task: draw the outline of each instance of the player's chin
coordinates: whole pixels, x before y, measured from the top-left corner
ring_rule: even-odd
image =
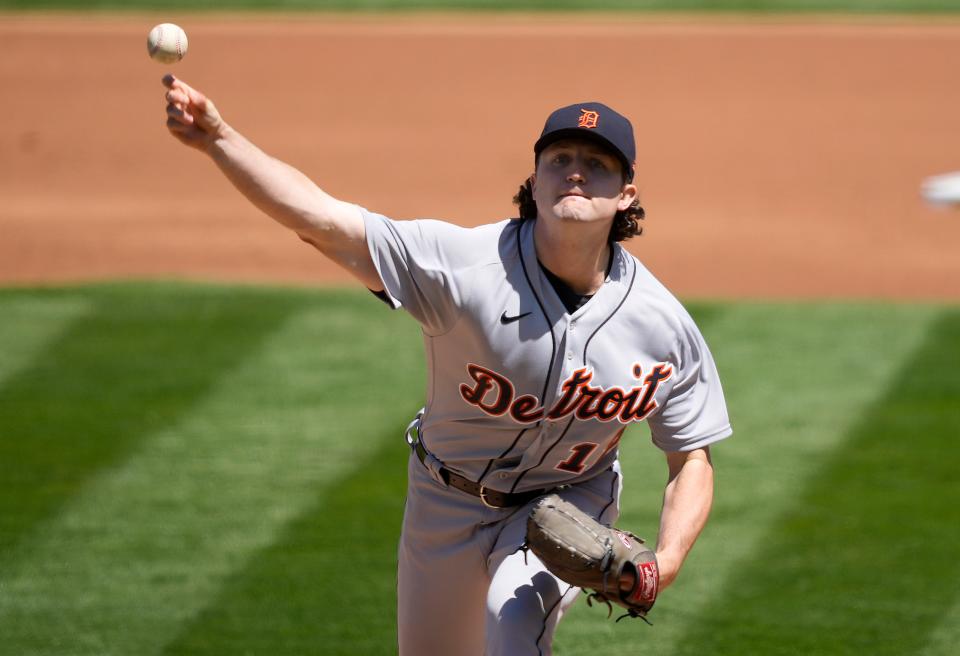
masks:
[[[569,196],[562,197],[553,205],[553,214],[560,219],[581,221],[586,220],[593,214],[593,210],[587,199],[580,197]]]
[[[553,212],[554,216],[559,220],[564,222],[579,223],[591,223],[605,221],[605,216],[586,199],[578,199],[574,202],[570,202],[569,198],[554,205]]]

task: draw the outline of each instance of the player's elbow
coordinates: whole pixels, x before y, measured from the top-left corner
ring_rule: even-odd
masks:
[[[296,231],[298,238],[302,241],[318,249],[318,250],[322,250],[320,243],[310,234],[304,231]]]
[[[322,215],[312,214],[308,216],[301,216],[291,227],[301,240],[324,252],[336,249],[339,243],[345,239],[345,235],[334,220]]]

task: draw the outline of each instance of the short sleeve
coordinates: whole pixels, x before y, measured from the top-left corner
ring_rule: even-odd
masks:
[[[703,447],[732,435],[732,430],[717,368],[705,340],[692,319],[684,311],[677,349],[676,371],[670,392],[658,411],[648,419],[653,442],[664,451],[687,451]]]
[[[377,294],[394,309],[402,307],[420,323],[426,333],[432,335],[444,334],[457,320],[462,305],[464,286],[455,274],[458,263],[452,260],[457,249],[448,248],[446,242],[454,238],[452,231],[455,227],[440,221],[430,220],[397,221],[362,209],[369,252],[384,286],[384,294]]]

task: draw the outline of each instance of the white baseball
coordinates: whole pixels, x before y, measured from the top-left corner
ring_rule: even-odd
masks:
[[[926,202],[933,206],[944,207],[960,207],[960,172],[954,172],[927,178],[922,184],[921,193]]]
[[[183,29],[173,23],[161,23],[152,28],[147,39],[148,52],[151,58],[163,64],[171,64],[179,61],[185,56],[188,46],[187,36]]]

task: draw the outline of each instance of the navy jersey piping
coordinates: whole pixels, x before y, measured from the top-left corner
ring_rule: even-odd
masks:
[[[539,645],[546,631],[548,619],[554,612],[560,604],[567,593],[568,593],[576,586],[568,585],[567,589],[562,593],[554,604],[550,608],[548,612],[544,615],[542,628],[535,641],[536,647],[537,645],[538,655],[542,656],[543,653]]]
[[[520,221],[517,225],[516,233],[517,249],[524,276],[546,322],[551,338],[551,357],[541,395],[541,403],[544,402],[551,377],[553,364],[556,357],[556,339],[545,308],[532,283],[524,260],[521,233],[524,222]],[[482,482],[489,472],[493,464],[497,460],[505,458],[515,447],[530,427],[524,427],[517,435],[507,449],[496,458],[489,460],[483,472],[477,482]],[[541,422],[537,422],[534,426],[539,426]]]
[[[587,340],[584,347],[583,358],[583,362],[586,363],[587,350],[590,343],[594,337],[605,324],[618,312],[629,296],[635,281],[636,273],[636,266],[634,266],[633,272],[629,286],[623,297],[616,307],[598,327],[594,331]],[[525,470],[517,477],[512,486],[510,492],[514,492],[518,484],[526,474],[533,469],[539,468],[545,460],[547,456],[563,439],[575,419],[574,414],[564,430],[555,442],[545,451],[540,460],[535,466]]]
[[[629,296],[632,290],[636,276],[636,266],[634,266],[630,283],[626,292],[620,302],[607,318],[597,327],[587,340],[584,346],[583,357],[583,362],[586,363],[587,357],[587,350],[591,341],[607,322],[618,312]]]
[[[575,420],[575,416],[573,415],[560,435],[555,441],[543,454],[537,464],[523,471],[515,480],[510,490],[511,494],[515,491],[517,486],[523,478],[528,472],[539,468],[543,463],[548,455],[563,439]]]
[[[610,496],[610,500],[603,508],[598,515],[598,520],[602,519],[603,516],[613,503],[615,498],[615,492],[618,480],[619,480],[619,473],[615,471],[611,485]],[[607,471],[610,471],[614,468],[610,467]]]

